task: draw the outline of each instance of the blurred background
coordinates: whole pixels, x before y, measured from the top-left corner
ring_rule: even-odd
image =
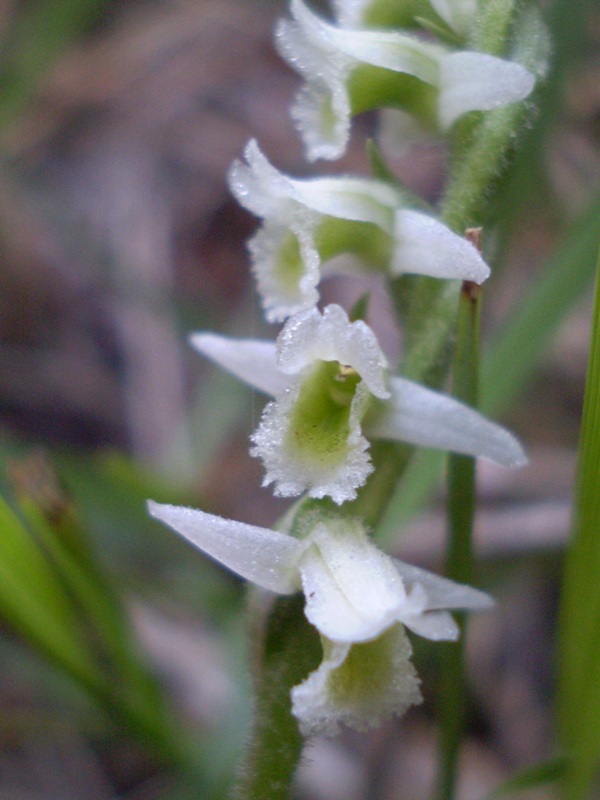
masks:
[[[292,174],[368,171],[364,136],[379,135],[374,116],[356,119],[351,149],[342,162],[308,167],[287,112],[299,80],[276,55],[271,44],[274,20],[286,10],[280,0],[0,0],[0,486],[8,504],[0,522],[0,795],[8,800],[146,800],[224,797],[249,728],[243,586],[146,517],[145,498],[190,505],[255,524],[270,526],[289,505],[261,487],[262,465],[248,456],[248,436],[258,421],[263,401],[191,353],[186,335],[197,328],[253,337],[275,335],[263,322],[244,245],[257,223],[234,202],[227,189],[226,170],[253,136],[276,166]],[[513,771],[552,753],[553,638],[562,549],[568,535],[570,495],[586,363],[593,273],[600,225],[600,11],[591,0],[550,0],[541,4],[554,38],[553,66],[511,180],[501,186],[496,204],[500,223],[492,241],[498,268],[485,289],[484,335],[491,345],[510,329],[526,299],[530,310],[524,330],[534,347],[506,392],[501,418],[523,437],[532,465],[517,474],[481,465],[478,529],[482,584],[497,596],[500,609],[471,625],[472,690],[469,734],[462,765],[461,799],[476,800]],[[426,703],[371,734],[315,742],[297,781],[301,800],[389,800],[428,797],[434,769],[434,651],[414,643]],[[417,515],[400,494],[383,531],[390,550],[434,570],[441,565],[444,518],[439,496]],[[380,145],[397,176],[432,203],[443,192],[447,156],[438,140],[419,140],[403,151],[394,146],[393,120],[387,119]],[[382,286],[373,284],[372,321],[394,360],[401,353],[402,339],[392,323]],[[349,306],[365,288],[349,278],[326,284],[323,295]],[[536,293],[545,286],[555,300],[552,312],[535,322]]]

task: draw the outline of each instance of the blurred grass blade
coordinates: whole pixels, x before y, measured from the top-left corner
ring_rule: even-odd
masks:
[[[51,623],[60,624],[60,613],[72,620],[76,646],[89,661],[96,674],[86,677],[75,671],[46,647],[40,646],[39,636],[31,636],[31,624],[28,631],[21,625],[14,626],[45,654],[54,665],[64,668],[89,691],[93,700],[101,705],[118,724],[127,726],[147,743],[152,744],[161,756],[187,768],[194,759],[190,759],[185,743],[175,725],[158,682],[146,663],[117,588],[89,545],[76,508],[60,483],[52,465],[43,452],[35,451],[30,455],[11,461],[7,469],[9,480],[13,484],[22,518],[25,543],[29,543],[30,555],[46,570],[48,581],[63,600],[60,608],[49,605],[45,608]]]
[[[89,686],[96,686],[98,679],[96,668],[81,643],[81,637],[69,598],[28,531],[2,498],[0,498],[0,615],[20,634],[53,661],[69,672],[78,680]]]
[[[531,367],[540,361],[540,357],[550,338],[567,313],[590,285],[594,274],[595,262],[600,232],[600,192],[572,227],[564,242],[538,279],[532,283],[527,294],[507,324],[504,331],[492,346],[483,363],[481,404],[484,412],[493,414],[510,404],[531,379]]]
[[[572,532],[566,558],[559,627],[559,674],[557,699],[559,732],[568,760],[563,786],[563,797],[572,800],[587,797],[600,765],[600,480],[600,260],[596,285],[594,313],[579,446],[577,479],[574,498]]]
[[[517,793],[521,793],[544,786],[557,781],[564,775],[566,767],[566,759],[559,757],[535,765],[525,769],[512,776],[491,792],[485,796],[484,800],[500,800],[500,798],[510,797]]]

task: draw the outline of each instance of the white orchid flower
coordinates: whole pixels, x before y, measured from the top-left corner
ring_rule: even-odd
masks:
[[[303,138],[309,159],[337,159],[344,153],[349,137],[351,115],[374,106],[401,104],[407,97],[398,97],[400,82],[389,82],[389,72],[402,73],[430,86],[436,95],[437,119],[442,128],[448,128],[463,114],[473,110],[486,111],[522,100],[532,91],[535,77],[520,64],[477,52],[452,52],[442,46],[394,31],[355,30],[332,25],[313,13],[301,0],[291,0],[292,20],[281,20],[276,30],[276,41],[281,54],[306,80],[292,109],[292,115]],[[443,3],[438,2],[439,9],[443,11]],[[351,16],[357,11],[351,8]]]
[[[403,627],[433,641],[458,639],[459,628],[447,609],[487,609],[494,603],[487,594],[385,556],[369,539],[359,521],[332,516],[308,525],[302,540],[280,532],[225,519],[190,508],[148,503],[150,514],[176,531],[191,543],[245,579],[279,595],[304,591],[306,617],[322,636],[324,658],[320,667],[292,691],[292,709],[306,735],[318,732],[334,734],[340,721],[360,729],[377,723],[379,719],[404,712],[408,706],[420,701],[419,681],[409,659],[412,652]]]
[[[294,496],[306,491],[314,498],[329,496],[338,504],[351,500],[372,470],[368,452],[369,438],[383,438],[483,457],[507,466],[523,465],[527,460],[518,441],[507,431],[456,400],[406,379],[388,375],[385,358],[370,327],[362,321],[350,322],[345,311],[339,305],[328,305],[322,313],[316,308],[298,314],[288,320],[275,343],[262,340],[238,340],[207,333],[194,334],[190,340],[196,349],[253,387],[275,398],[266,407],[258,428],[252,437],[254,444],[252,454],[262,458],[266,469],[264,485],[275,482],[275,493],[281,496]]]
[[[319,297],[317,287],[321,279],[322,262],[341,253],[350,253],[357,256],[367,270],[378,266],[392,275],[407,273],[482,282],[489,276],[490,269],[473,245],[430,216],[404,208],[401,194],[385,183],[366,178],[335,177],[302,179],[290,178],[272,167],[253,139],[245,149],[246,164],[234,161],[229,174],[230,187],[240,204],[265,221],[249,244],[254,272],[269,321],[278,321],[315,305]],[[336,269],[331,266],[326,269],[330,275]]]

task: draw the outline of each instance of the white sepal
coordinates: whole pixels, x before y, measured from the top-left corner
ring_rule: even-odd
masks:
[[[457,583],[451,580],[397,559],[393,559],[395,567],[400,575],[409,594],[413,593],[416,586],[421,586],[425,594],[425,602],[422,610],[429,611],[444,609],[480,610],[488,610],[494,606],[494,599],[485,592],[466,585]]]
[[[354,60],[355,64],[362,62],[394,71],[412,75],[428,83],[436,85],[438,81],[438,60],[445,52],[444,48],[401,33],[384,31],[354,30],[331,25],[313,12],[300,0],[292,0],[290,8],[293,16],[308,39],[333,54],[342,53]]]
[[[196,350],[253,388],[272,397],[284,391],[289,381],[277,366],[275,342],[264,340],[238,339],[205,332],[190,335],[190,342]]]
[[[399,193],[386,184],[369,178],[355,178],[344,176],[330,177],[291,181],[296,201],[315,211],[327,216],[361,222],[369,222],[374,224],[392,235],[393,231],[394,210],[402,203]]]
[[[528,462],[522,447],[516,438],[504,428],[489,420],[473,409],[448,396],[403,378],[393,377],[390,381],[391,398],[369,421],[365,431],[369,437],[403,441],[419,446],[436,448],[484,458],[507,467],[523,466]]]
[[[438,112],[441,125],[447,128],[458,118],[469,111],[488,111],[523,100],[531,93],[535,84],[535,77],[522,65],[486,54],[473,52],[459,52],[445,56],[440,63],[440,94]]]
[[[335,13],[335,18],[339,25],[343,28],[359,29],[364,27],[365,19],[365,12],[371,4],[373,0],[333,0],[333,5]]]
[[[252,139],[246,145],[244,154],[247,164],[237,160],[233,162],[229,170],[228,179],[230,189],[240,204],[256,215],[262,217],[270,217],[275,216],[280,218],[289,216],[293,211],[291,179],[280,172],[270,163],[260,149],[256,140]]]
[[[395,243],[390,271],[396,275],[404,273],[423,274],[438,278],[469,280],[480,284],[490,276],[490,269],[480,255],[476,247],[463,237],[459,236],[433,217],[407,209],[399,209],[395,215],[394,235]]]
[[[279,532],[226,519],[194,509],[156,503],[148,500],[148,510],[152,516],[166,524],[202,551],[240,576],[266,589],[281,594],[291,594],[299,590],[298,561],[305,547],[300,541]]]

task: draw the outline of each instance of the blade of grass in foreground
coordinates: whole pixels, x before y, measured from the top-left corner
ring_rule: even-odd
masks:
[[[590,790],[600,765],[600,604],[600,461],[600,261],[597,277],[594,313],[579,446],[577,481],[575,491],[571,540],[567,551],[559,627],[559,673],[557,703],[559,733],[567,758],[562,796],[567,800],[576,800],[590,796]]]

